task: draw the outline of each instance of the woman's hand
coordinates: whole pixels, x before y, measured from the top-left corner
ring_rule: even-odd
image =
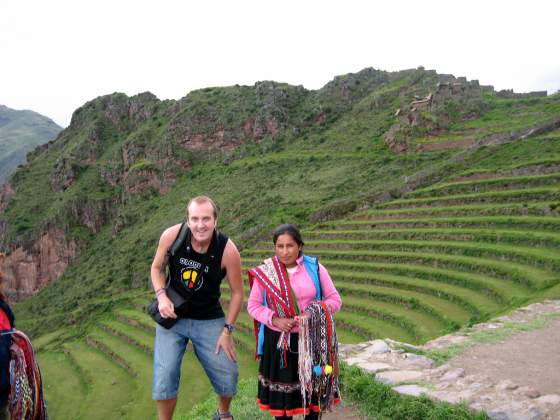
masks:
[[[273,317],[272,320],[272,324],[281,331],[286,333],[290,331],[293,327],[297,325],[297,320],[293,318],[285,318]]]
[[[298,322],[303,319],[308,319],[310,318],[310,314],[307,312],[303,312],[301,313],[295,317],[295,320]]]

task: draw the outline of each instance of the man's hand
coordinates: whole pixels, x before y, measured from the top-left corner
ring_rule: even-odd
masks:
[[[171,318],[176,319],[177,317],[174,310],[174,306],[170,299],[169,299],[165,293],[161,293],[158,298],[158,308],[160,315],[164,318]]]
[[[273,325],[281,331],[284,332],[290,332],[293,327],[297,325],[297,320],[293,318],[287,318],[273,317],[272,322]]]
[[[225,352],[226,356],[232,361],[236,362],[236,353],[233,338],[231,334],[227,335],[222,333],[218,339],[216,346],[215,353],[218,354],[221,348]]]

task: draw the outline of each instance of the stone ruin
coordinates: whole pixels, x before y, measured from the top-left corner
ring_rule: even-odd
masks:
[[[512,90],[514,89],[508,89],[506,90],[501,90],[496,92],[496,96],[503,98],[519,99],[526,98],[543,97],[547,97],[547,91],[535,91],[523,93],[517,93]]]
[[[453,119],[450,111],[452,107],[463,118],[472,118],[477,116],[482,106],[482,95],[483,89],[477,80],[468,81],[464,76],[456,78],[451,75],[437,75],[437,85],[424,96],[415,95],[412,101],[395,112],[396,121],[385,135],[385,142],[392,150],[398,153],[407,152],[410,148],[410,143],[415,134],[422,133],[427,134],[437,132],[446,128]]]

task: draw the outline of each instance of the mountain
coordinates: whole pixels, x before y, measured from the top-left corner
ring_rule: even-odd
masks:
[[[75,378],[77,400],[118,413],[132,395],[145,395],[144,377],[149,376],[152,327],[140,310],[150,299],[149,269],[161,231],[184,218],[187,199],[203,193],[215,198],[221,211],[218,226],[240,246],[245,267],[271,252],[270,231],[278,223],[295,222],[304,229],[307,245],[331,270],[345,302],[337,319],[342,342],[357,342],[381,335],[418,343],[538,298],[560,297],[557,247],[560,157],[560,96],[539,92],[520,94],[480,85],[475,81],[420,68],[393,72],[370,69],[337,77],[316,91],[267,80],[251,85],[199,89],[176,101],[160,100],[149,92],[129,97],[119,92],[93,99],[75,111],[70,124],[56,139],[30,152],[27,164],[17,169],[0,192],[0,244],[7,257],[0,265],[9,295],[20,300],[15,306],[18,326],[36,338],[48,377]],[[95,363],[101,364],[131,386],[105,405],[112,388],[98,378]],[[239,347],[244,349],[244,373],[249,372],[253,343],[246,313],[240,318]],[[65,389],[52,386],[52,400],[77,411],[69,417],[80,417],[81,405],[68,403]],[[131,418],[152,407],[148,395],[130,413]],[[209,390],[206,385],[195,383],[190,403]],[[102,414],[83,408],[97,419]]]
[[[50,119],[35,112],[26,110],[19,111],[11,109],[3,105],[0,105],[0,184],[13,172],[18,165],[25,163],[27,153],[39,146],[54,139],[62,129]]]
[[[28,154],[29,163],[18,169],[4,186],[0,196],[0,237],[3,249],[10,250],[6,270],[12,295],[29,296],[64,274],[74,277],[74,269],[92,276],[87,284],[119,290],[147,284],[147,266],[162,227],[182,219],[184,202],[195,193],[213,194],[224,209],[220,222],[242,244],[250,244],[274,224],[289,219],[303,224],[339,216],[382,197],[392,197],[431,181],[429,177],[411,185],[413,177],[450,159],[454,154],[481,141],[517,135],[554,120],[560,107],[557,95],[498,93],[473,81],[418,68],[393,73],[370,69],[338,77],[316,91],[274,82],[260,82],[252,86],[198,89],[179,101],[161,101],[149,92],[130,97],[118,93],[96,98],[75,111],[70,125],[53,141]],[[115,259],[118,254],[132,263],[126,267]],[[141,250],[132,251],[135,240],[142,242]],[[97,262],[104,252],[116,247],[119,252],[111,252]],[[94,257],[93,250],[99,246],[101,254]],[[88,287],[78,293],[94,293]]]

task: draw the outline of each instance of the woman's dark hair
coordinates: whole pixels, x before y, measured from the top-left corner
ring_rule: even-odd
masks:
[[[275,246],[279,236],[285,234],[289,234],[295,241],[300,247],[304,245],[299,229],[295,225],[291,224],[282,224],[276,228],[273,232],[273,242]]]

